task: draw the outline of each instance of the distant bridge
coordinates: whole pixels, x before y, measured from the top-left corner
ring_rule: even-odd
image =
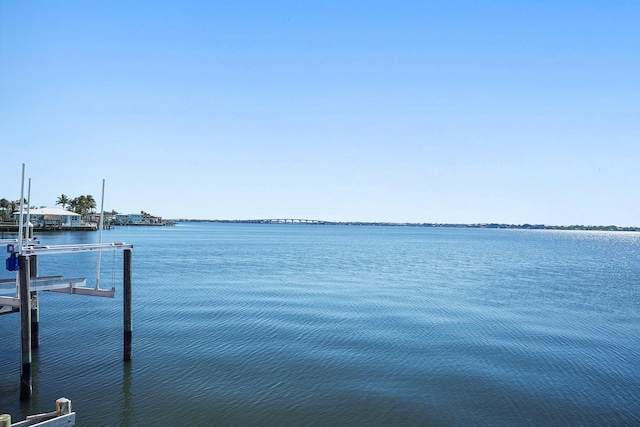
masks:
[[[249,223],[272,224],[326,224],[329,222],[320,220],[306,219],[257,219],[253,220],[248,220],[236,221],[238,222]]]

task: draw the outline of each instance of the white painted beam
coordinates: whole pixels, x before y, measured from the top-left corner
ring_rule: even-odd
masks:
[[[86,278],[65,278],[62,276],[42,276],[40,277],[35,277],[30,279],[30,289],[33,291],[46,291],[58,289],[66,289],[70,287],[86,287]],[[16,281],[15,279],[3,279],[0,283],[0,294],[4,294],[15,293]]]
[[[48,292],[52,292],[72,294],[85,295],[102,297],[113,298],[115,297],[115,287],[113,287],[109,290],[84,287],[70,286],[66,288],[49,289]]]
[[[20,300],[19,298],[11,297],[4,297],[0,296],[0,306],[13,307],[20,307]]]
[[[25,420],[17,423],[13,423],[11,427],[62,427],[75,426],[75,422],[76,412],[61,416],[56,416],[55,412],[43,414],[36,416],[32,416]]]
[[[89,244],[67,245],[35,246],[25,246],[22,251],[22,255],[56,254],[74,253],[81,252],[106,251],[114,251],[128,249],[133,249],[133,245],[122,242],[120,243],[103,243]]]

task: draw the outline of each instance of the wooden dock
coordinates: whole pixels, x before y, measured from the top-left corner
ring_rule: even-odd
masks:
[[[76,413],[71,411],[71,401],[66,398],[61,398],[56,401],[56,410],[51,412],[28,416],[26,420],[12,424],[11,417],[9,414],[0,414],[0,427],[25,427],[29,426],[36,427],[62,427],[75,426],[75,421]]]

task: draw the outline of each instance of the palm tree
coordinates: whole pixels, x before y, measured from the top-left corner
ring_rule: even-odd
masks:
[[[10,215],[12,213],[18,212],[21,203],[19,199],[14,201],[9,201],[8,203],[10,211]],[[27,200],[25,199],[23,199],[23,204],[26,205],[27,205]]]
[[[65,209],[67,205],[69,205],[71,201],[65,194],[63,194],[57,199],[56,204],[57,205],[62,205],[62,208]]]
[[[69,205],[71,210],[79,214],[84,217],[91,211],[93,211],[96,207],[96,203],[94,198],[90,195],[81,195],[69,201]]]
[[[80,197],[77,197],[72,199],[68,201],[69,207],[69,209],[74,212],[80,214],[80,206],[82,201]]]
[[[10,203],[7,199],[3,198],[1,199],[0,200],[0,209],[2,209],[1,215],[0,218],[1,221],[7,221],[7,220],[9,216],[11,214],[6,211],[10,208]]]
[[[86,207],[87,211],[94,212],[96,208],[96,202],[92,195],[86,195],[85,198]]]

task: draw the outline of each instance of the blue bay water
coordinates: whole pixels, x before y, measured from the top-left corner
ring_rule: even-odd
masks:
[[[133,363],[122,363],[122,253],[101,255],[101,287],[117,287],[115,300],[41,292],[41,347],[34,353],[33,400],[19,403],[20,339],[18,314],[0,316],[0,412],[11,413],[15,420],[34,413],[51,411],[58,397],[70,397],[80,426],[208,425],[453,425],[640,425],[640,233],[573,232],[399,227],[184,223],[174,227],[123,227],[104,231],[104,240],[133,242]],[[88,284],[95,282],[97,253],[39,256],[40,275],[86,276]],[[97,242],[98,233],[45,234],[40,238],[46,245]]]

